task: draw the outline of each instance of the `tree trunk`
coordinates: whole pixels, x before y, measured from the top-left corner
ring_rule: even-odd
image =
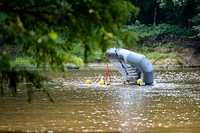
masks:
[[[154,16],[153,25],[157,24],[156,23],[156,19],[157,13],[157,8],[156,6],[154,12]]]

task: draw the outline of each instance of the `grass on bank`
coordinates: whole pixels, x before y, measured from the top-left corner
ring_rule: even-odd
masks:
[[[148,59],[153,61],[154,62],[160,61],[164,60],[168,58],[175,58],[177,56],[176,53],[171,52],[169,53],[162,53],[155,51],[153,52],[141,52],[141,54],[145,55]],[[30,57],[17,57],[12,63],[12,64],[22,66],[28,66],[32,64],[33,59]],[[102,59],[102,62],[104,62],[105,60],[106,59]],[[101,63],[101,62],[97,62],[100,63]]]
[[[20,56],[22,57],[18,57],[11,61],[11,65],[17,67],[25,67],[29,69],[35,68],[33,65],[33,59],[30,57],[26,57]]]
[[[176,54],[172,52],[168,53],[152,52],[148,52],[150,53],[146,53],[145,56],[150,59],[156,59],[154,60],[159,59],[163,59],[176,57]]]
[[[15,64],[32,64],[30,63],[34,60],[30,57],[18,57],[12,62]]]

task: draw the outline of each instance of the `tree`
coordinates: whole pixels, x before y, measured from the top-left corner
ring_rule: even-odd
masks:
[[[158,4],[156,0],[132,0],[132,4],[133,3],[138,7],[140,7],[140,11],[137,17],[137,21],[138,19],[141,23],[146,24],[155,24],[157,20],[156,21],[157,16]]]
[[[165,15],[165,22],[169,24],[178,25],[189,28],[191,27],[190,19],[194,17],[198,13],[196,9],[198,7],[199,3],[199,1],[197,0],[160,0],[156,1],[158,2],[160,7],[163,11]]]
[[[118,43],[120,41],[129,46],[133,46],[137,39],[135,33],[123,30],[122,27],[130,18],[132,14],[137,15],[138,9],[134,7],[129,0],[57,0],[28,0],[8,0],[0,2],[0,39],[1,45],[13,44],[18,46],[19,49],[24,53],[32,57],[34,60],[35,65],[45,67],[48,65],[52,70],[64,70],[65,64],[71,62],[76,63],[80,63],[81,59],[75,56],[71,51],[73,45],[80,44],[84,49],[85,63],[89,53],[100,47],[104,51],[108,47]],[[7,73],[10,73],[16,70],[11,67]],[[1,61],[4,61],[5,53],[1,55]],[[0,74],[0,78],[4,79],[3,74]],[[3,65],[0,71],[2,73],[4,67]]]
[[[198,13],[191,19],[189,20],[193,23],[193,27],[197,32],[197,34],[200,38],[200,1],[197,0],[195,1],[197,6],[196,5],[195,11]]]
[[[164,23],[174,25],[178,25],[185,28],[190,28],[195,24],[190,21],[194,16],[198,17],[197,15],[199,12],[199,4],[200,6],[199,0],[132,0],[133,3],[138,7],[140,7],[140,12],[138,16],[137,15],[137,20],[138,20],[142,23],[147,25],[152,24],[159,24]]]

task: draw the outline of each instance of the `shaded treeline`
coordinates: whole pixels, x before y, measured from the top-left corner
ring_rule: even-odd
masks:
[[[179,25],[183,27],[191,27],[195,25],[199,25],[200,18],[197,19],[199,20],[194,20],[198,15],[200,12],[200,1],[198,0],[153,0],[132,0],[132,2],[135,6],[140,8],[140,11],[137,17],[137,21],[138,19],[141,23],[149,25],[150,24],[159,24],[164,23],[174,25]]]

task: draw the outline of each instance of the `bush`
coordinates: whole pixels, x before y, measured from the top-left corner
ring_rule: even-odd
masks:
[[[31,63],[33,59],[30,57],[18,57],[12,62],[15,64],[30,64]]]
[[[153,36],[166,35],[176,35],[180,36],[183,35],[188,36],[193,34],[193,29],[181,28],[181,27],[177,25],[163,24],[155,25],[157,26],[152,25],[146,26],[148,25],[141,24],[138,22],[133,25],[129,26],[124,26],[125,29],[129,30],[134,31],[138,34],[140,38]]]

